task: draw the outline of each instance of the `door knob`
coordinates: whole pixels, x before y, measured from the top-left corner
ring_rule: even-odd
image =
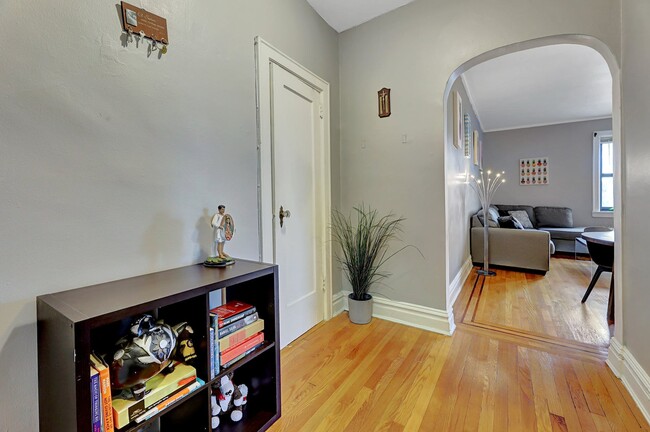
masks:
[[[287,210],[283,209],[283,206],[280,207],[279,216],[280,222],[280,226],[283,227],[283,222],[285,217],[288,218],[292,215],[291,214],[289,210]]]

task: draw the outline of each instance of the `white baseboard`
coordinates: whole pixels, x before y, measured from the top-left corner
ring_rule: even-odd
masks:
[[[608,357],[606,362],[617,378],[621,378],[622,373],[624,365],[624,356],[623,352],[624,348],[616,338],[610,338],[610,344],[608,350]]]
[[[467,278],[470,274],[472,270],[473,266],[471,256],[469,256],[457,274],[451,282],[449,286],[449,291],[447,305],[449,311],[457,299],[465,282]]]
[[[473,266],[471,256],[469,256],[459,271],[450,284],[447,299],[447,311],[450,333],[454,332],[456,327],[455,324],[455,320],[453,312],[453,305],[457,299],[467,278],[471,273]]]
[[[449,317],[446,311],[428,307],[382,298],[373,296],[373,316],[382,319],[450,336],[453,330],[450,325]],[[333,315],[337,315],[345,310],[348,310],[348,300],[349,291],[341,291],[333,296]]]
[[[607,363],[616,376],[620,378],[624,386],[630,393],[633,399],[648,422],[650,423],[650,377],[643,369],[629,350],[619,342],[615,337],[610,340],[609,353]]]
[[[333,295],[332,304],[332,317],[336,316],[344,312],[347,308],[347,295],[343,292],[338,292]]]

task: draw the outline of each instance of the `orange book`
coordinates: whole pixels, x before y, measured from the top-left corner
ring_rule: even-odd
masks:
[[[264,330],[264,321],[260,319],[231,334],[219,339],[219,351],[223,352],[239,344],[248,338],[255,335],[257,333]]]
[[[227,350],[221,353],[221,365],[227,363],[241,354],[255,347],[260,344],[264,341],[264,336],[263,332],[259,332],[246,339],[239,344],[234,346]]]
[[[114,428],[111,391],[109,369],[99,357],[92,353],[90,357],[91,366],[99,372],[101,401],[103,409],[102,411],[103,415],[104,432],[114,432]]]

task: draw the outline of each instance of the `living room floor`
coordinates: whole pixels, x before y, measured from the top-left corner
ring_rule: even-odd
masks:
[[[464,289],[455,305],[456,321],[469,325],[519,336],[585,351],[606,357],[611,330],[607,322],[607,307],[611,273],[603,273],[586,302],[580,303],[596,267],[589,259],[575,259],[571,257],[551,257],[550,270],[543,276],[497,268],[495,277],[479,278],[476,284]],[[474,275],[469,278],[475,280]]]

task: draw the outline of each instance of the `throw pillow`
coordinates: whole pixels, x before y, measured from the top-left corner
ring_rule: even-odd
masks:
[[[514,229],[524,229],[523,225],[514,217],[512,216],[503,216],[505,217],[500,217],[498,221],[501,228]]]
[[[500,215],[497,208],[490,206],[488,209],[488,217],[489,219],[498,223],[498,218],[499,220]]]
[[[499,227],[498,220],[493,220],[488,213],[488,227]],[[482,226],[485,226],[482,210],[477,216]]]
[[[538,226],[535,213],[534,207],[526,205],[511,205],[497,204],[495,205],[499,210],[501,215],[504,216],[508,216],[510,211],[518,211],[522,210],[526,211],[529,218],[534,228]],[[501,214],[502,210],[504,214]]]
[[[525,228],[521,222],[517,219],[515,218],[517,217],[512,216],[513,220],[514,223],[517,229],[519,229],[524,230]]]
[[[520,222],[524,229],[532,229],[534,228],[532,223],[529,218],[527,212],[523,210],[518,210],[516,211],[508,211],[509,215],[514,217],[515,218]]]

